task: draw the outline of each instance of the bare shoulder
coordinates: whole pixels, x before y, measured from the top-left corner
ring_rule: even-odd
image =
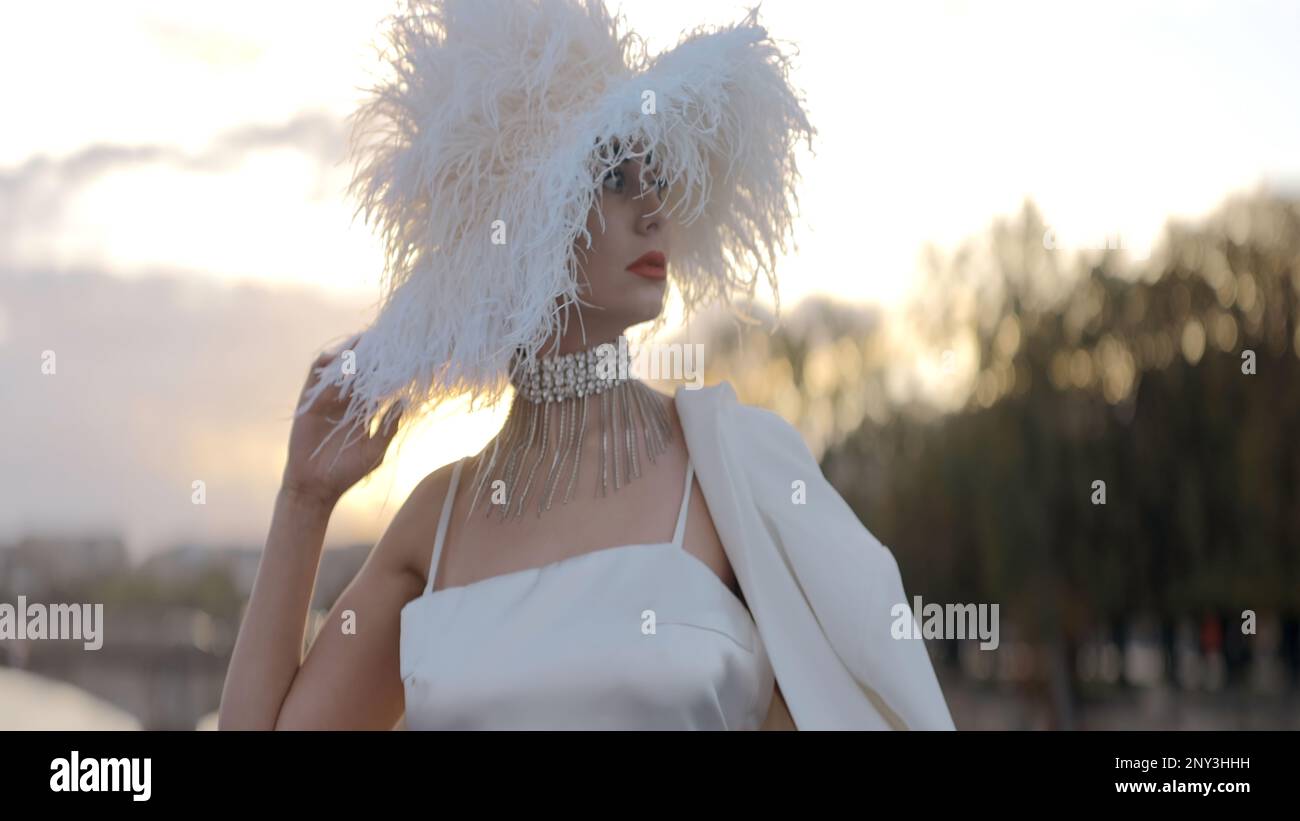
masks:
[[[421,587],[425,580],[426,566],[431,554],[433,538],[455,464],[455,460],[432,471],[415,486],[395,515],[376,548],[377,553],[382,552],[389,564],[419,580]]]

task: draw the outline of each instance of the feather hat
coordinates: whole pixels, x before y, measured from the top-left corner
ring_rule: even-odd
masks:
[[[672,280],[688,312],[716,300],[729,305],[737,294],[751,297],[761,275],[776,294],[775,266],[790,234],[796,182],[795,143],[816,134],[789,79],[790,59],[759,23],[756,7],[735,25],[686,32],[671,50],[650,57],[644,42],[598,0],[409,0],[386,21],[390,33],[381,57],[392,76],[366,90],[368,95],[352,116],[350,151],[356,161],[349,192],[382,235],[386,254],[381,310],[347,356],[320,367],[300,413],[330,384],[351,391],[347,411],[336,427],[366,430],[383,413],[470,394],[470,404],[497,402],[509,383],[510,367],[532,361],[579,301],[579,245],[591,244],[586,222],[604,175],[626,159],[654,155],[642,168],[642,185],[651,172],[669,183],[663,206],[676,221]]]

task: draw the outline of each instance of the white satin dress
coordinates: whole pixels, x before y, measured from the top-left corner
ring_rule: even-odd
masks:
[[[685,487],[672,542],[632,544],[600,549],[548,564],[435,591],[433,587],[463,460],[455,465],[440,518],[425,591],[401,610],[400,669],[404,688],[406,729],[712,730],[760,728],[774,693],[774,671],[749,610],[708,565],[681,546],[695,467],[688,461]]]

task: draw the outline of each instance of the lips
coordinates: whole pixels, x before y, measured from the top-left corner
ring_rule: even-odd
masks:
[[[658,251],[651,251],[644,254],[627,267],[627,271],[648,279],[665,279],[667,274],[667,261],[665,255]]]

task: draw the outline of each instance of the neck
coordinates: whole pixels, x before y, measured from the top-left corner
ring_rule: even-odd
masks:
[[[474,481],[476,503],[494,476],[501,479],[507,489],[501,515],[512,509],[517,516],[537,481],[539,496],[534,504],[539,512],[549,507],[557,489],[567,502],[580,473],[588,473],[602,496],[641,475],[641,463],[665,451],[672,434],[671,418],[660,396],[630,376],[627,349],[619,336],[569,352],[537,357],[533,363],[513,362],[511,379],[517,389],[505,425],[479,456]],[[615,343],[614,355],[608,358],[598,345]]]
[[[544,400],[536,391],[539,384],[552,384],[551,404],[562,402],[570,406],[583,403],[573,390],[577,382],[570,382],[567,388],[561,386],[563,374],[581,381],[583,373],[592,381],[605,382],[609,380],[632,382],[629,344],[620,330],[610,336],[598,337],[589,334],[587,344],[582,344],[570,335],[553,337],[540,349],[533,367],[527,369],[521,364],[518,378],[512,378],[516,388],[510,412],[522,416],[532,413],[534,404]],[[611,384],[598,388],[589,383],[586,388],[588,413],[600,413],[601,392],[611,390]],[[599,436],[599,430],[587,429],[587,436]],[[560,436],[556,430],[551,429],[548,438]],[[549,374],[553,379],[543,383],[542,377]]]
[[[604,329],[582,328],[581,323],[571,322],[564,332],[551,336],[539,349],[538,357],[548,357],[559,356],[593,348],[606,343],[615,343],[625,332],[625,328]]]

